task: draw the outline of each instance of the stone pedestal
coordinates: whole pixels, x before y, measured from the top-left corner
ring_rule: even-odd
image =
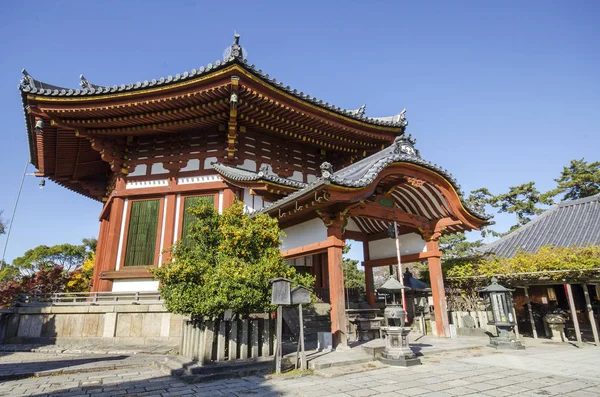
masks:
[[[421,363],[409,346],[407,336],[410,331],[410,328],[393,326],[389,326],[385,327],[382,327],[386,346],[379,360],[386,364],[396,366],[406,366],[420,365]]]
[[[525,349],[525,346],[519,341],[513,338],[513,334],[512,332],[513,326],[497,326],[498,332],[498,337],[490,337],[490,344],[487,346],[498,349],[503,349],[520,350]]]
[[[550,331],[551,340],[555,342],[563,342],[567,341],[565,334],[565,320],[562,315],[558,314],[546,314],[543,319],[544,323]]]

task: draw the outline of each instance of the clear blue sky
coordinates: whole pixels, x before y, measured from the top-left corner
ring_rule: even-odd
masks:
[[[541,191],[551,189],[563,166],[576,157],[599,161],[600,89],[600,1],[442,1],[419,2],[389,1],[205,2],[183,1],[23,1],[0,1],[0,106],[2,117],[0,137],[0,206],[5,218],[10,216],[28,151],[23,111],[17,86],[24,67],[36,78],[57,85],[77,88],[80,72],[94,83],[112,85],[150,79],[191,70],[221,58],[223,50],[231,43],[234,30],[242,34],[241,42],[249,54],[249,61],[286,84],[343,108],[357,108],[366,102],[368,116],[392,115],[406,107],[410,133],[417,138],[422,156],[449,170],[467,191],[484,186],[499,194],[510,186],[534,180]],[[97,236],[100,204],[49,182],[42,192],[35,177],[26,178],[7,254],[8,261],[39,244],[79,243],[82,237]],[[513,217],[496,215],[497,229],[503,231],[512,225]],[[0,236],[1,249],[7,236]]]

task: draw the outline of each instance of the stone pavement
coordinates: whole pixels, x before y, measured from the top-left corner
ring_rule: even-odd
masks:
[[[524,351],[498,352],[488,348],[478,348],[427,356],[423,357],[423,365],[409,368],[380,367],[367,372],[354,373],[349,369],[341,370],[332,378],[314,375],[299,377],[285,376],[274,378],[257,376],[198,384],[187,384],[163,373],[151,362],[157,358],[142,355],[129,358],[107,355],[100,356],[32,353],[16,353],[0,356],[0,372],[6,374],[11,369],[18,373],[18,368],[25,366],[29,369],[23,373],[45,368],[48,372],[25,378],[0,380],[0,396],[84,396],[93,397],[126,395],[131,396],[262,396],[305,396],[316,397],[327,396],[350,397],[373,396],[458,396],[467,395],[496,396],[600,396],[600,348],[538,343]],[[49,377],[53,365],[55,370],[80,367],[87,372],[67,371]]]

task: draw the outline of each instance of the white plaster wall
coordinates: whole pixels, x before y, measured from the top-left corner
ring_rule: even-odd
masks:
[[[323,223],[319,218],[318,218],[284,229],[283,231],[286,235],[282,240],[282,244],[280,248],[283,251],[315,243],[321,242],[327,239],[327,229]]]
[[[138,164],[134,170],[134,171],[127,175],[132,177],[135,176],[141,176],[146,175],[147,167],[145,164]]]
[[[204,164],[204,169],[212,169],[212,163],[217,162],[217,158],[215,157],[209,157],[205,159]]]
[[[310,174],[308,175],[307,176],[307,183],[311,183],[315,181],[318,178],[314,175]]]
[[[200,169],[200,163],[199,159],[190,159],[185,167],[180,170],[181,171],[195,171]]]
[[[164,168],[163,163],[153,163],[151,169],[151,175],[162,174],[169,173],[169,171],[168,170]]]
[[[254,209],[256,210],[260,210],[264,208],[264,201],[262,197],[260,196],[255,196],[254,199]]]
[[[396,244],[394,239],[388,238],[383,238],[385,239],[370,241],[369,244],[369,254],[371,260],[394,257],[396,256]],[[421,237],[421,236],[415,233],[408,233],[410,234],[401,235],[400,238],[401,254],[404,255],[426,252],[426,242]]]
[[[151,292],[158,291],[159,280],[139,279],[128,279],[126,280],[114,280],[113,285],[112,292]]]
[[[250,193],[250,189],[244,189],[243,196],[244,207],[244,211],[248,213],[254,212],[253,198],[251,194]]]
[[[256,162],[253,160],[247,159],[246,158],[241,166],[241,168],[251,171],[255,172],[257,171]]]
[[[355,231],[359,232],[361,231],[357,224],[356,224],[354,220],[349,218],[345,230],[351,231]]]
[[[289,179],[301,182],[303,181],[303,176],[302,172],[296,171],[294,171],[292,175]]]

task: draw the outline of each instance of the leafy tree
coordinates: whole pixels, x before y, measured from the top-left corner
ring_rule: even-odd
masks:
[[[92,252],[84,261],[83,265],[74,270],[69,273],[69,279],[66,285],[66,292],[86,292],[90,290],[95,260],[95,252]]]
[[[583,158],[579,160],[571,160],[570,164],[564,167],[560,177],[554,180],[558,183],[556,188],[544,194],[544,198],[552,198],[560,194],[564,194],[561,201],[578,199],[588,197],[600,193],[600,161],[589,163]]]
[[[6,222],[2,217],[2,215],[3,211],[0,211],[0,235],[6,233],[6,226],[7,226]]]
[[[62,267],[57,265],[41,269],[29,275],[25,275],[18,279],[14,279],[6,282],[0,283],[0,308],[10,307],[18,295],[27,293],[40,294],[63,292],[65,291],[65,286],[69,277]]]
[[[442,257],[442,261],[449,259],[470,256],[475,253],[475,249],[483,245],[481,240],[473,241],[468,241],[464,233],[457,233],[443,236],[439,240],[439,248],[443,255]]]
[[[19,269],[0,260],[0,283],[2,283],[17,279],[21,276],[20,275]]]
[[[171,262],[152,271],[160,283],[159,289],[169,311],[179,314],[206,316],[221,316],[228,308],[239,314],[268,311],[272,309],[269,279],[284,277],[291,279],[296,283],[311,287],[314,285],[314,277],[297,273],[295,268],[287,265],[279,250],[281,234],[277,220],[265,214],[257,214],[251,217],[244,213],[243,204],[239,201],[219,215],[210,204],[202,202],[189,210],[196,218],[188,230],[188,245],[179,244],[173,247]]]
[[[510,258],[505,258],[493,256],[476,256],[464,258],[454,263],[452,267],[445,269],[449,280],[456,282],[464,280],[475,280],[480,279],[484,283],[489,282],[489,277],[493,276],[502,277],[512,280],[534,279],[542,277],[554,280],[562,280],[567,277],[580,277],[584,275],[598,277],[600,265],[600,247],[596,246],[576,247],[556,247],[548,246],[541,248],[537,253],[531,253],[520,251],[514,256]]]
[[[83,238],[82,240],[82,244],[86,249],[89,255],[96,252],[97,248],[98,241],[96,237],[93,237],[89,238]]]
[[[344,257],[343,260],[344,284],[345,288],[359,288],[364,291],[365,289],[365,278],[364,271],[357,268],[357,266],[359,261]],[[349,252],[351,245],[349,244],[344,247],[343,252],[345,255]]]
[[[551,204],[550,200],[546,197],[542,197],[540,193],[535,187],[535,181],[523,184],[509,187],[509,192],[495,196],[490,199],[490,204],[494,207],[499,208],[498,212],[502,212],[515,214],[516,218],[517,224],[512,227],[509,232],[531,221],[531,216],[540,214],[543,210],[537,207],[540,204]]]
[[[22,272],[28,274],[33,274],[40,270],[51,268],[58,265],[67,271],[71,271],[82,265],[89,252],[85,245],[60,244],[52,246],[41,245],[25,252],[24,255],[13,260],[13,266],[17,268]]]
[[[470,192],[467,201],[471,206],[480,212],[485,213],[486,206],[491,204],[494,197],[492,193],[486,188],[480,188]],[[481,231],[481,236],[486,238],[487,242],[490,242],[489,236],[497,237],[501,236],[501,234],[489,228],[486,224]]]
[[[490,200],[494,197],[487,188],[481,188],[471,191],[467,199],[468,203],[477,210],[481,212],[485,212],[485,206],[492,203]]]

